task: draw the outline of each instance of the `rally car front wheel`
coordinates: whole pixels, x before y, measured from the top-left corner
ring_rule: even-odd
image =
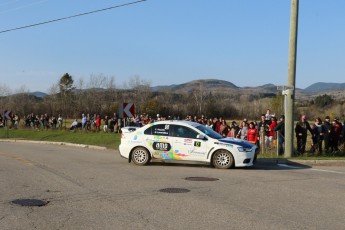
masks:
[[[214,153],[212,159],[212,163],[215,168],[222,169],[228,169],[234,166],[234,160],[232,155],[229,151],[223,150],[218,150],[218,151]]]

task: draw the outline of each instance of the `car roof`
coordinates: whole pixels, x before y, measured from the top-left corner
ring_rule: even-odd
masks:
[[[199,123],[190,121],[182,120],[166,120],[164,121],[157,121],[153,123],[151,123],[151,125],[166,124],[170,124],[183,125],[187,125],[191,126],[196,127],[200,125]]]

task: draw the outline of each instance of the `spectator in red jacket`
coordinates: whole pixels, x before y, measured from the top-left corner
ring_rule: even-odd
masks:
[[[217,132],[218,133],[220,133],[221,120],[222,120],[220,117],[219,121],[217,117],[214,117],[213,120],[213,127],[212,125],[213,130]]]
[[[271,116],[271,123],[269,125],[269,129],[267,133],[266,148],[269,149],[272,147],[272,142],[275,136],[275,132],[274,129],[277,125],[277,118],[275,116]]]
[[[97,115],[95,121],[96,130],[97,132],[100,131],[101,121],[100,115]]]
[[[222,136],[226,137],[227,136],[229,131],[228,128],[227,124],[225,120],[222,120],[221,123],[219,130],[219,132]]]
[[[250,143],[256,144],[258,139],[258,132],[253,122],[252,121],[249,125],[247,132],[247,141],[252,142]]]

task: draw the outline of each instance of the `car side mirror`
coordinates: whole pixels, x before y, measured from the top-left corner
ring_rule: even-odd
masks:
[[[207,137],[203,134],[198,134],[197,137],[197,139],[205,140],[206,138]]]

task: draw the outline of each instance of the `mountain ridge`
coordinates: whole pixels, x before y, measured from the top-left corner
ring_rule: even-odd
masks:
[[[345,90],[345,83],[330,83],[322,82],[318,82],[311,85],[304,89],[305,92],[311,92],[309,93],[319,92],[336,91],[341,90]]]
[[[213,79],[202,79],[198,80],[194,80],[180,84],[164,85],[160,85],[151,87],[151,91],[154,92],[171,91],[176,93],[189,92],[200,89],[206,89],[210,91],[228,90],[234,92],[238,91],[242,91],[254,93],[254,92],[263,93],[274,93],[278,92],[277,85],[270,83],[265,84],[260,86],[248,86],[240,87],[231,82],[225,80]],[[303,89],[296,88],[296,92],[308,95],[314,95],[314,94],[338,92],[344,90],[345,92],[345,83],[335,83],[317,82]],[[35,96],[39,98],[43,98],[49,95],[43,92],[36,91],[28,93]]]
[[[200,80],[195,80],[180,84],[176,84],[168,86],[159,86],[151,87],[153,91],[157,91],[169,89],[180,89],[184,87],[190,87],[195,86],[198,84],[202,84],[207,85],[208,89],[217,87],[224,88],[228,88],[234,90],[236,89],[241,90],[257,90],[259,89],[264,90],[277,91],[277,85],[270,83],[265,84],[260,86],[247,86],[241,87],[237,86],[231,82],[223,80],[213,79],[204,79]],[[298,88],[295,90],[305,93],[316,93],[334,91],[345,90],[345,83],[334,83],[318,82],[309,86],[304,89]]]

